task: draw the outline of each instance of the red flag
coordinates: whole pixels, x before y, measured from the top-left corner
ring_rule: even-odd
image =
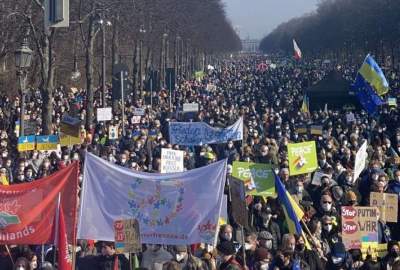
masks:
[[[57,244],[58,250],[58,270],[71,270],[72,268],[72,264],[68,251],[68,244],[66,227],[64,217],[63,211],[60,203],[59,211],[58,226]]]
[[[297,43],[293,38],[294,52],[294,57],[296,60],[300,60],[302,57],[302,53],[300,49],[297,44]]]
[[[0,245],[9,244],[28,244],[36,245],[53,243],[55,238],[54,231],[48,228],[53,228],[56,218],[57,200],[58,194],[61,194],[61,202],[68,239],[72,242],[75,235],[76,221],[77,199],[78,175],[79,166],[76,162],[68,166],[47,177],[33,182],[7,186],[0,185]]]

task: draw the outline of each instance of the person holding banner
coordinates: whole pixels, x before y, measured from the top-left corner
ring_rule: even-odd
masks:
[[[120,254],[116,254],[115,245],[113,242],[109,242],[105,241],[101,243],[101,256],[98,257],[97,268],[99,270],[112,270],[116,269],[125,270],[129,270],[129,262],[125,256],[126,255]]]

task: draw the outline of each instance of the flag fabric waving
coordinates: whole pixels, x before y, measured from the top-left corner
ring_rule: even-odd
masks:
[[[309,109],[309,100],[306,94],[305,96],[304,94],[303,98],[303,102],[301,108],[301,112],[305,113],[309,113],[310,112]]]
[[[293,39],[294,53],[294,57],[296,60],[300,60],[302,57],[302,53],[296,41],[294,40],[296,39]]]
[[[67,232],[65,223],[64,214],[62,210],[62,204],[60,203],[59,207],[58,222],[58,232],[57,239],[58,255],[57,260],[58,258],[58,269],[61,270],[71,270],[72,268],[72,262],[69,255],[68,248],[68,243]]]
[[[47,177],[33,182],[7,186],[0,186],[0,244],[45,244],[54,242],[54,229],[55,216],[57,207],[58,195],[60,192],[62,207],[60,210],[64,216],[67,229],[66,233],[70,244],[74,238],[75,234],[74,230],[76,221],[78,174],[79,167],[78,163],[74,163],[69,166]]]
[[[279,177],[279,176],[275,175],[275,181],[277,196],[278,194],[278,199],[284,211],[287,225],[290,233],[300,235],[298,236],[303,236],[305,243],[306,247],[310,250],[310,246],[305,235],[301,226],[300,222],[304,215],[304,213],[294,200],[286,189]]]
[[[377,111],[378,107],[384,103],[384,102],[380,96],[388,92],[389,86],[387,81],[381,69],[370,55],[367,56],[357,75],[354,83],[352,87],[356,90],[356,94],[358,99],[360,103],[363,107],[369,114],[374,115]]]
[[[112,164],[87,152],[85,160],[84,177],[78,228],[78,239],[89,239],[114,241],[113,224],[115,220],[132,218],[138,220],[142,242],[152,244],[185,245],[200,243],[214,244],[218,226],[218,222],[222,208],[224,185],[226,178],[226,160],[220,161],[204,167],[185,172],[161,174],[137,172]]]

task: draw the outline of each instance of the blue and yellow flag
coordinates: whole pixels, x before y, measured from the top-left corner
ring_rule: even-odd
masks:
[[[35,136],[33,135],[29,136],[22,136],[18,138],[18,150],[19,152],[30,151],[35,149]]]
[[[309,100],[307,96],[305,95],[304,94],[303,101],[301,108],[301,112],[305,113],[309,113]]]
[[[36,136],[36,149],[39,150],[55,150],[57,149],[58,141],[58,136],[56,135],[48,135],[46,136]]]
[[[369,84],[373,89],[379,97],[380,96],[386,94],[389,90],[389,85],[387,80],[382,70],[372,57],[368,54],[363,63],[358,73],[356,81],[363,80]]]
[[[303,237],[305,244],[306,248],[311,249],[310,245],[305,235],[301,226],[300,222],[304,215],[304,213],[294,200],[286,189],[279,177],[279,176],[275,175],[275,180],[276,190],[278,197],[279,202],[282,207],[284,211],[287,225],[288,225],[289,233],[295,234]]]

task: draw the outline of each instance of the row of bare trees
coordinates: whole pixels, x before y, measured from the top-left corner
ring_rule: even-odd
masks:
[[[39,87],[43,97],[43,132],[47,134],[51,133],[52,112],[52,103],[54,88],[59,85],[87,88],[87,104],[93,104],[94,90],[99,86],[101,79],[101,62],[102,52],[101,31],[105,30],[105,40],[107,81],[110,82],[112,64],[121,63],[127,64],[131,71],[135,92],[143,87],[142,80],[148,69],[163,70],[167,67],[175,67],[177,74],[190,77],[195,70],[203,69],[210,57],[234,51],[240,50],[240,40],[227,19],[221,0],[206,0],[202,1],[190,0],[70,0],[70,28],[51,28],[46,31],[44,25],[44,0],[3,0],[0,4],[0,72],[0,91],[10,91],[15,89],[15,69],[13,65],[13,52],[18,47],[26,28],[30,29],[30,45],[34,52],[34,62],[30,71],[29,82],[32,87]],[[92,117],[94,107],[88,106],[88,115]],[[76,76],[78,69],[83,76]]]
[[[398,55],[399,51],[400,31],[400,1],[396,0],[370,0],[366,1],[362,0],[324,0],[319,3],[316,11],[299,18],[293,19],[279,26],[262,40],[260,47],[265,52],[279,52],[292,53],[293,49],[292,40],[294,37],[298,42],[305,55],[339,57],[347,58],[364,57],[367,52],[373,53],[382,61],[384,57],[391,56],[393,61],[393,56]]]

